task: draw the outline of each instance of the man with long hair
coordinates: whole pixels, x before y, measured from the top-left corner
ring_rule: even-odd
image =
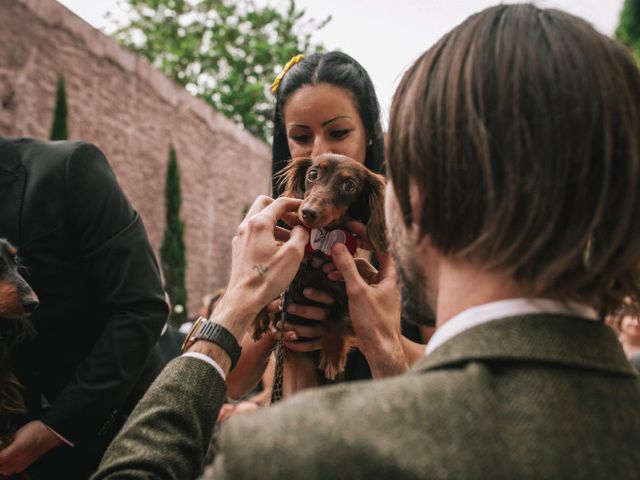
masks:
[[[640,383],[611,330],[600,319],[629,299],[637,310],[640,290],[640,73],[630,52],[573,15],[527,5],[500,5],[476,14],[448,33],[407,71],[395,95],[389,124],[387,156],[390,178],[385,207],[406,317],[423,324],[431,308],[436,314],[437,329],[424,356],[408,373],[380,381],[345,384],[295,396],[264,413],[236,418],[223,428],[220,452],[208,478],[640,478]],[[187,344],[189,358],[175,360],[147,394],[108,451],[95,478],[191,478],[196,475],[215,416],[225,394],[224,376],[238,355],[228,337],[199,334]],[[291,282],[303,253],[307,232],[296,226],[288,238],[274,225],[300,205],[296,199],[258,199],[235,237],[232,270],[227,292],[212,315],[212,324],[239,339],[255,314]],[[351,317],[383,315],[386,295],[395,276],[389,258],[382,257],[381,272],[370,285],[361,278],[350,255],[342,245],[333,247],[333,259],[345,279]],[[393,337],[379,340],[388,349]]]

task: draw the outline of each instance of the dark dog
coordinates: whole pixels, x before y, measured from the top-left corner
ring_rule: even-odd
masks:
[[[338,235],[349,247],[348,235],[337,229],[344,227],[347,220],[357,220],[365,224],[370,242],[376,250],[386,251],[387,245],[383,207],[385,182],[383,177],[370,171],[363,165],[348,157],[332,154],[326,154],[315,158],[294,158],[279,176],[286,187],[283,196],[305,199],[298,210],[298,216],[302,224],[311,231],[311,239],[308,254],[288,291],[288,302],[306,305],[326,306],[309,300],[301,294],[305,288],[310,287],[331,293],[335,299],[323,324],[324,333],[319,358],[315,358],[315,367],[321,369],[326,379],[334,380],[344,369],[349,350],[355,343],[355,337],[348,315],[348,307],[344,284],[328,280],[320,266],[327,261],[330,248],[326,241]],[[268,318],[264,315],[255,321],[254,338],[258,337],[270,327]],[[286,322],[302,324],[309,324],[309,320],[289,314]],[[295,385],[313,386],[298,378]],[[287,352],[288,360],[294,357],[293,352]]]
[[[18,271],[19,267],[17,255],[17,250],[4,239],[0,239],[0,450],[12,442],[14,434],[26,413],[22,386],[16,377],[11,371],[10,358],[13,347],[28,337],[33,331],[27,317],[38,307],[39,303],[37,296]]]

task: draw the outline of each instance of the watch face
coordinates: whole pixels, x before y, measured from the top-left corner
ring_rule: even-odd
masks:
[[[196,332],[199,328],[204,318],[200,316],[196,320],[193,324],[182,345],[182,352],[185,352],[194,342],[194,336]]]
[[[231,361],[231,370],[236,365],[241,353],[241,348],[236,338],[223,326],[213,321],[208,320],[203,317],[199,317],[191,328],[183,343],[182,350],[184,352],[192,346],[197,340],[202,339],[212,342],[220,346],[229,357]]]

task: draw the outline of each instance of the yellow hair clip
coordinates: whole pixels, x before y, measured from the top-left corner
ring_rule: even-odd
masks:
[[[276,77],[271,86],[272,93],[276,93],[282,80],[285,75],[293,66],[305,58],[303,54],[298,54],[291,58],[284,67],[282,71]]]

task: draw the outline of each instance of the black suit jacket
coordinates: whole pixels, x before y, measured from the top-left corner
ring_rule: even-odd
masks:
[[[152,354],[168,313],[157,263],[141,219],[126,198],[104,156],[95,146],[80,142],[47,142],[30,139],[8,139],[0,137],[0,234],[18,247],[20,256],[27,269],[25,276],[39,297],[41,305],[31,317],[37,332],[35,339],[18,352],[15,362],[19,376],[26,387],[31,416],[42,420],[54,430],[81,448],[96,442],[97,437],[113,434],[112,425],[132,407],[136,396],[142,394],[161,366]]]

